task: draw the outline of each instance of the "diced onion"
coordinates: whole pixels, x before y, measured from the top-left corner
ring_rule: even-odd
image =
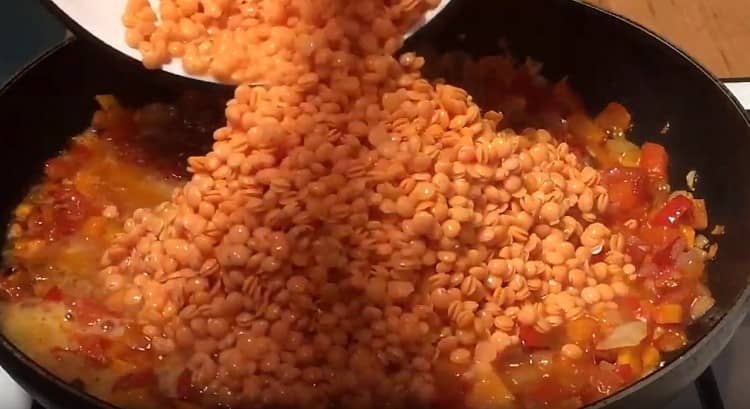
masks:
[[[676,259],[675,264],[676,268],[683,273],[695,276],[699,275],[705,267],[702,251],[694,248],[679,254]]]
[[[595,347],[599,350],[608,350],[627,347],[637,346],[647,337],[647,323],[640,321],[633,321],[621,325],[615,328],[613,332]]]
[[[715,299],[712,297],[707,295],[703,295],[695,298],[692,303],[690,309],[690,315],[693,320],[697,320],[706,314],[715,304]]]
[[[636,145],[624,138],[615,138],[613,139],[607,140],[605,144],[608,151],[613,157],[617,158],[622,165],[632,167],[638,166],[640,155],[640,148]]]
[[[689,190],[691,191],[695,191],[695,187],[697,180],[698,175],[696,170],[692,170],[687,173],[686,178],[687,185]]]

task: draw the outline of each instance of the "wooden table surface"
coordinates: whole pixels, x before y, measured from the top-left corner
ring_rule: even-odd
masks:
[[[750,77],[750,0],[587,0],[592,3],[625,16],[660,34],[690,54],[720,78]]]

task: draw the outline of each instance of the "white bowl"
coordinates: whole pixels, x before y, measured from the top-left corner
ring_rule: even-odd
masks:
[[[142,59],[139,51],[128,46],[125,41],[125,29],[121,21],[122,16],[126,6],[127,0],[49,0],[70,18],[94,36],[113,48],[130,57],[139,61]],[[174,58],[170,63],[163,66],[162,70],[181,76],[211,82],[217,82],[214,78],[207,76],[198,76],[186,73],[183,69],[181,61]],[[424,18],[405,34],[404,38],[408,38],[443,10],[451,0],[442,0],[439,5],[426,13]],[[154,10],[158,9],[159,0],[149,0]]]

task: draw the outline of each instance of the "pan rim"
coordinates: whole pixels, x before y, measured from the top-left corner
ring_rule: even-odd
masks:
[[[732,338],[730,337],[715,339],[720,335],[733,334],[750,306],[750,274],[748,274],[745,287],[735,300],[733,304],[700,339],[684,351],[675,359],[654,372],[610,396],[586,406],[585,409],[601,409],[612,403],[641,390],[660,379],[673,369],[688,363],[700,352],[705,352],[706,344],[712,344],[710,362],[714,359]],[[586,3],[581,0],[573,0],[571,7],[580,7],[590,13],[597,14],[608,19],[613,23],[627,26],[669,51],[674,53],[700,72],[723,92],[724,96],[730,100],[736,113],[743,121],[747,129],[750,130],[750,120],[736,97],[725,87],[723,83],[693,58],[678,47],[657,34],[628,18]],[[28,367],[37,376],[45,378],[66,393],[73,395],[80,401],[100,409],[121,409],[95,396],[75,388],[37,363],[24,353],[2,333],[0,333],[0,361],[4,366],[9,365]],[[67,38],[42,53],[14,73],[9,80],[0,85],[0,98],[26,74],[52,55],[84,39]],[[47,0],[41,1],[53,8],[53,12],[70,26],[71,20]],[[555,1],[571,3],[570,0],[557,0]],[[735,82],[736,79],[727,79],[726,82]],[[702,365],[696,376],[703,370]],[[78,25],[72,21],[73,27]],[[74,30],[78,36],[80,31]],[[21,381],[22,386],[28,384]]]

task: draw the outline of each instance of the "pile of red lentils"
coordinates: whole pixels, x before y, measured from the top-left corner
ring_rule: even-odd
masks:
[[[407,407],[432,404],[436,394],[434,363],[443,358],[470,369],[473,364],[491,362],[518,340],[519,325],[532,326],[543,334],[595,307],[617,306],[610,300],[629,291],[621,276],[636,269],[623,252],[624,240],[599,221],[610,201],[596,170],[583,164],[565,143],[556,142],[544,129],[520,133],[498,129],[502,113],[481,111],[464,89],[429,82],[419,74],[425,60],[409,53],[393,57],[400,44],[400,30],[431,4],[427,2],[260,0],[161,0],[159,27],[145,0],[131,0],[125,19],[129,39],[143,51],[146,65],[160,65],[170,57],[181,57],[188,68],[244,83],[269,75],[274,76],[267,86],[240,85],[226,108],[227,125],[215,132],[212,152],[188,160],[193,179],[174,193],[173,200],[154,209],[136,211],[103,259],[102,279],[109,292],[109,306],[134,313],[157,354],[186,354],[193,385],[208,401],[234,407]],[[577,345],[563,345],[561,353],[575,360],[583,353]],[[601,253],[603,261],[593,263],[590,258]]]

